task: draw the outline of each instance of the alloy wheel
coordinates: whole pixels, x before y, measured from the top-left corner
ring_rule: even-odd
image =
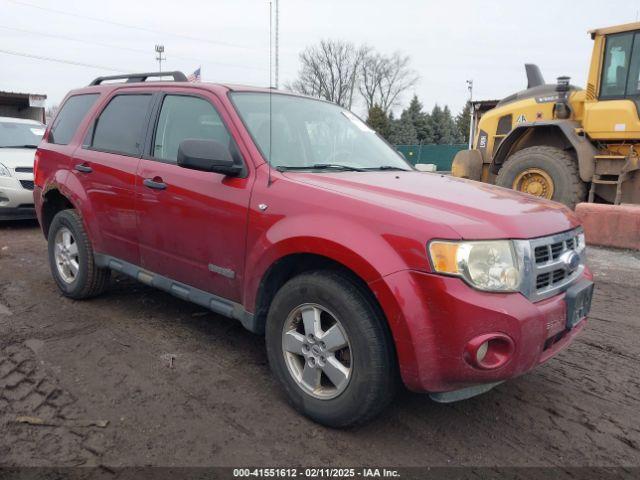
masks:
[[[282,350],[289,373],[301,389],[315,398],[327,400],[337,397],[346,389],[353,372],[352,350],[345,330],[336,316],[324,307],[316,304],[304,304],[293,309],[286,319],[282,333]]]
[[[72,233],[68,228],[62,227],[57,231],[54,243],[54,249],[55,263],[60,277],[65,283],[70,284],[76,279],[79,271],[79,261],[78,246]]]

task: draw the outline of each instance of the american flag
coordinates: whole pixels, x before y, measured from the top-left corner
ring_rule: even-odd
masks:
[[[192,74],[190,74],[187,78],[189,82],[200,82],[201,80],[201,67],[197,68]]]

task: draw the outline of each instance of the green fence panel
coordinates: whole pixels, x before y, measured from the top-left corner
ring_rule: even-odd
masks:
[[[450,171],[453,159],[458,152],[469,147],[465,144],[442,145],[434,144],[426,144],[424,145],[395,145],[396,149],[403,154],[406,159],[414,165],[418,163],[426,163],[435,164],[438,171]]]

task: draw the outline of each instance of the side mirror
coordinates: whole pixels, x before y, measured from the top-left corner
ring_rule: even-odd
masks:
[[[212,140],[192,139],[186,139],[181,142],[178,149],[177,158],[177,164],[182,167],[197,170],[218,173],[229,176],[237,176],[242,172],[243,167],[235,162],[228,148],[220,142]]]

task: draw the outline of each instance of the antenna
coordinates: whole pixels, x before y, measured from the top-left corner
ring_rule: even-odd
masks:
[[[273,21],[272,6],[272,1],[270,0],[269,3],[269,121],[269,145],[267,162],[268,164],[268,181],[267,186],[272,185],[271,170],[272,139],[272,67],[272,60],[273,62],[272,48],[273,44],[272,39],[272,25]]]
[[[279,0],[275,0],[275,88],[278,89],[279,87]]]

